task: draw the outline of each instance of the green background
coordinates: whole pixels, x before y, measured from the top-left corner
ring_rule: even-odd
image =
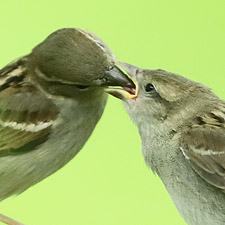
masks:
[[[119,59],[141,67],[150,68],[160,68],[175,72],[210,86],[220,97],[225,98],[224,82],[225,78],[224,56],[225,50],[225,0],[141,0],[137,1],[125,0],[116,0],[112,1],[98,0],[79,1],[69,0],[59,1],[47,0],[30,1],[21,0],[1,1],[0,26],[1,30],[0,41],[0,66],[2,67],[15,58],[26,54],[49,34],[59,28],[66,27],[77,27],[89,30],[101,37],[109,46]],[[28,225],[180,225],[185,224],[179,215],[161,182],[145,165],[141,152],[141,143],[137,130],[130,120],[119,100],[110,98],[103,116],[91,137],[83,149],[71,162],[58,172],[36,185],[17,197],[10,198],[0,204],[0,212],[10,216]]]

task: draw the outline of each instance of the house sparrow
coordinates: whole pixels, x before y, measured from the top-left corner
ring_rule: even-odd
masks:
[[[162,70],[153,70],[143,69],[124,63],[120,63],[121,67],[130,75],[137,85],[137,92],[133,94],[133,98],[126,98],[123,90],[107,89],[106,91],[111,94],[124,100],[125,106],[130,116],[138,128],[142,141],[142,151],[147,165],[160,177],[171,197],[180,214],[188,224],[197,225],[225,225],[225,114],[225,102],[218,97],[207,87],[199,83],[190,80],[179,75]],[[131,93],[134,91],[127,88],[125,90]]]
[[[70,28],[67,28],[56,31],[50,35],[29,54],[11,63],[0,70],[0,201],[12,195],[19,194],[31,186],[42,180],[62,167],[76,155],[88,139],[100,118],[103,112],[107,98],[107,94],[103,91],[106,86],[132,87],[134,85],[130,79],[116,66],[116,58],[103,41],[93,34],[89,32],[78,29]]]

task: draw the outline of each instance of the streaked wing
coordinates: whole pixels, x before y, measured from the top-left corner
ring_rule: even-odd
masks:
[[[0,156],[4,156],[10,154],[15,154],[34,149],[38,145],[46,140],[51,131],[51,128],[57,118],[58,112],[57,106],[49,99],[41,93],[39,89],[31,83],[30,84],[28,71],[26,67],[26,58],[21,58],[0,70]]]
[[[217,113],[213,112],[204,117],[198,118],[199,122],[199,125],[193,126],[190,130],[186,132],[181,135],[180,145],[181,149],[184,154],[186,158],[190,163],[194,170],[206,181],[212,185],[221,189],[225,189],[225,133],[223,113]]]

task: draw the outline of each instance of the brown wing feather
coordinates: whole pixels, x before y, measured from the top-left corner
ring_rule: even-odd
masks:
[[[59,112],[57,107],[53,102],[40,92],[33,84],[29,82],[29,75],[25,63],[26,59],[22,58],[10,64],[1,70],[0,71],[0,156],[4,156],[13,152],[13,154],[26,148],[26,150],[33,150],[37,144],[40,144],[51,131],[51,126],[57,118]]]
[[[216,187],[223,189],[225,189],[225,130],[223,127],[209,126],[204,126],[192,128],[187,132],[182,134],[181,139],[181,147],[183,152],[195,171],[205,180]]]

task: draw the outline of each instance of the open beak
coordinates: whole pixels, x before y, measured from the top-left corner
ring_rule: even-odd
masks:
[[[119,63],[111,70],[106,72],[106,76],[108,80],[108,82],[104,83],[104,86],[107,85],[107,87],[103,89],[107,92],[107,93],[114,96],[115,97],[123,100],[124,99],[132,99],[137,97],[137,86],[135,82],[129,75],[129,73],[127,73],[126,69],[123,69],[123,63]]]

